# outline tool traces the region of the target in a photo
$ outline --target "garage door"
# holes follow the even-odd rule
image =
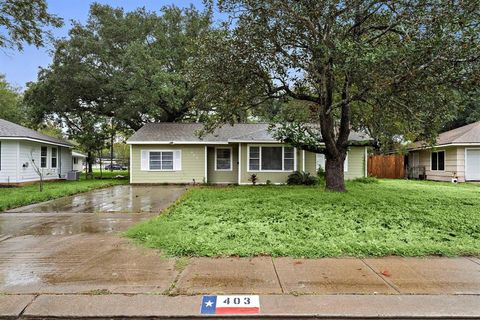
[[[466,152],[466,180],[479,180],[480,182],[480,149],[467,149]]]

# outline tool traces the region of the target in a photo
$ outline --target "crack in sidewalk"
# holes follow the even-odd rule
[[[275,275],[276,273],[277,280],[281,289],[283,295],[285,292],[285,290],[284,289],[281,281],[275,264],[274,259],[275,258],[271,257],[272,264],[274,269]]]
[[[384,277],[379,273],[374,270],[364,259],[360,258],[359,260],[363,262],[368,268],[390,287],[399,294],[403,294],[402,293],[394,284]]]
[[[19,319],[22,318],[24,313],[28,307],[32,305],[35,300],[40,296],[40,294],[36,294],[38,295],[35,295],[31,301],[22,309],[18,316]]]

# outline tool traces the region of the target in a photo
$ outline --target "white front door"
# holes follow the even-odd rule
[[[466,175],[465,179],[470,181],[475,180],[479,180],[480,182],[480,149],[466,149],[466,158],[465,162],[466,168],[465,176]]]

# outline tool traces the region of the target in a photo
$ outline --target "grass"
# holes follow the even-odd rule
[[[317,187],[268,186],[215,188],[211,187],[192,189],[183,200],[169,209],[163,215],[137,225],[124,234],[149,247],[159,248],[168,256],[254,256],[261,255],[307,257],[342,256],[379,256],[392,255],[409,256],[442,255],[480,255],[480,185],[394,180],[380,180],[378,183],[347,182],[348,193],[342,194],[326,192]]]
[[[0,188],[0,212],[9,209],[17,207],[41,202],[89,191],[95,189],[128,183],[128,179],[114,179],[112,178],[118,174],[128,176],[128,172],[124,171],[115,171],[114,174],[106,173],[104,171],[103,177],[108,179],[96,179],[101,175],[97,172],[94,172],[95,179],[86,179],[82,173],[81,181],[60,181],[44,182],[44,192],[39,192],[39,184],[34,184],[25,186],[8,188]]]

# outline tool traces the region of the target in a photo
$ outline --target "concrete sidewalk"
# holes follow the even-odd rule
[[[118,268],[114,276],[97,269],[90,270],[100,274],[97,281],[80,282],[78,274],[89,268],[74,271],[75,277],[70,277],[68,272],[63,276],[65,282],[40,286],[24,287],[19,290],[4,291],[0,296],[0,318],[24,318],[41,319],[53,317],[58,318],[177,318],[184,319],[200,317],[201,294],[260,294],[261,314],[249,318],[291,318],[296,317],[322,319],[342,318],[347,319],[408,319],[417,318],[480,319],[480,259],[472,257],[450,258],[406,258],[394,257],[361,259],[353,258],[300,259],[263,257],[247,258],[217,258],[165,259],[151,256],[150,268],[160,268],[149,273],[145,270],[135,270],[135,262],[116,259]],[[153,284],[138,277],[145,272],[148,279],[156,279]],[[165,262],[155,265],[155,258]],[[128,275],[137,275],[129,279]]]

